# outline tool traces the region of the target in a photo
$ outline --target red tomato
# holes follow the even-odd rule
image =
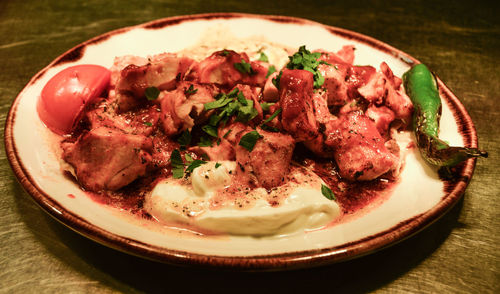
[[[50,79],[43,89],[37,105],[37,109],[39,116],[45,125],[54,132],[61,135],[71,133],[80,119],[84,109],[87,104],[100,95],[108,88],[110,79],[110,72],[107,68],[97,65],[76,65],[63,70]]]

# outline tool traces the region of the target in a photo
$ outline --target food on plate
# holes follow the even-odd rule
[[[98,65],[77,65],[66,69],[56,74],[44,87],[37,105],[38,114],[45,125],[57,134],[67,134],[71,133],[82,116],[85,106],[93,101],[93,99],[98,98],[108,86],[110,78],[110,72],[108,69]]]
[[[424,159],[431,164],[439,166],[453,166],[469,158],[482,156],[487,158],[487,153],[476,148],[458,147],[451,147],[445,142],[438,138],[439,128],[439,120],[441,112],[441,102],[435,78],[424,64],[417,64],[403,75],[404,84],[406,91],[413,103],[415,108],[415,112],[413,118],[413,123],[418,147]]]
[[[404,144],[395,138],[405,130],[412,117],[413,105],[402,86],[402,80],[394,75],[384,61],[379,70],[371,66],[355,66],[354,46],[345,46],[335,53],[322,50],[310,51],[303,46],[294,52],[281,48],[288,62],[280,63],[270,48],[237,52],[227,48],[208,52],[201,58],[181,53],[164,53],[147,57],[127,56],[117,57],[109,70],[96,70],[94,79],[87,78],[92,66],[68,69],[55,76],[44,89],[39,105],[50,104],[53,100],[60,107],[62,99],[80,100],[80,108],[73,108],[63,120],[58,112],[46,111],[47,106],[38,108],[41,119],[54,132],[65,135],[61,143],[63,166],[92,197],[168,226],[185,226],[199,232],[222,233],[257,236],[279,235],[324,227],[342,217],[369,206],[372,201],[390,192],[404,164]],[[76,98],[66,95],[73,82],[86,90],[77,94]],[[64,95],[59,95],[57,87],[61,88]]]

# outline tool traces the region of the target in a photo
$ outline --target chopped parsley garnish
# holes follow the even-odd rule
[[[272,74],[277,71],[276,67],[274,65],[270,65],[268,68],[268,73],[267,71],[266,78],[267,78]]]
[[[322,54],[320,52],[316,52],[312,53],[308,50],[307,50],[304,45],[299,48],[299,50],[291,56],[289,56],[289,63],[285,66],[289,69],[297,69],[306,70],[314,74],[314,87],[319,88],[323,85],[324,81],[324,77],[317,69],[320,64],[328,64],[327,62],[318,60]]]
[[[277,117],[282,110],[281,108],[280,108],[276,110],[270,117],[263,121],[262,125],[264,125],[270,122],[271,121],[276,117]]]
[[[190,173],[196,168],[202,165],[202,164],[206,164],[208,162],[201,160],[194,160],[188,165],[185,171],[185,172],[189,174]]]
[[[248,133],[247,133],[241,137],[239,144],[241,146],[251,152],[256,144],[258,139],[262,138],[264,136],[260,135],[257,131],[252,131]]]
[[[242,59],[240,63],[234,63],[234,67],[240,72],[244,74],[248,74],[250,75],[255,74],[255,72],[251,66],[249,62],[248,64],[245,60]]]
[[[190,85],[189,88],[184,91],[185,95],[191,95],[197,93],[198,89],[195,89],[193,85]]]
[[[216,138],[218,137],[217,131],[217,127],[210,125],[204,125],[202,128],[203,131],[209,135]]]
[[[144,126],[145,125],[149,127],[152,127],[154,125],[150,122],[144,122]]]
[[[261,61],[265,62],[269,62],[268,56],[263,52],[260,52],[260,55],[258,60]]]
[[[212,147],[212,143],[210,139],[204,136],[203,135],[200,139],[199,143],[197,145],[200,147]]]
[[[180,152],[178,149],[174,149],[176,150],[173,150],[171,155],[170,160],[172,168],[172,173],[174,178],[177,179],[182,178],[184,175],[184,162],[183,162],[181,157]]]
[[[334,194],[331,189],[327,186],[323,184],[322,183],[321,190],[322,193],[327,199],[332,200],[336,200],[336,198]]]
[[[268,111],[270,110],[270,106],[274,105],[276,103],[272,103],[265,102],[261,103],[260,104],[260,105],[263,111]]]
[[[207,110],[215,109],[220,108],[230,103],[233,99],[230,98],[226,96],[221,97],[223,98],[213,101],[209,102],[204,104],[204,109]]]
[[[192,137],[190,132],[187,130],[186,130],[182,132],[177,141],[180,144],[181,148],[184,148],[188,146],[191,142]]]
[[[172,153],[170,158],[172,169],[173,178],[178,179],[182,178],[185,174],[188,175],[196,168],[208,162],[201,160],[194,160],[190,154],[185,154],[185,158],[187,163],[188,163],[187,168],[183,161],[179,150],[175,149]]]
[[[223,56],[227,56],[231,53],[227,50],[225,49],[223,50],[219,53]]]
[[[246,99],[243,93],[236,88],[226,94],[220,93],[215,97],[217,100],[210,102],[204,104],[205,110],[215,110],[215,113],[210,116],[207,124],[201,127],[204,132],[210,136],[218,139],[217,144],[219,145],[221,142],[218,136],[218,126],[224,126],[230,118],[234,115],[236,116],[236,121],[245,123],[253,119],[258,115],[258,111],[254,107],[254,100]],[[198,146],[212,146],[210,140],[202,137]],[[222,137],[224,138],[231,132],[229,131]]]
[[[223,136],[223,138],[226,138],[232,131],[232,129],[229,129]]]
[[[152,86],[145,89],[145,95],[148,100],[153,100],[157,99],[160,93],[160,90],[156,87]]]
[[[283,72],[281,70],[278,75],[272,79],[272,82],[277,89],[279,89],[280,80]]]
[[[216,168],[220,167],[222,165],[218,162],[216,162],[215,167]]]

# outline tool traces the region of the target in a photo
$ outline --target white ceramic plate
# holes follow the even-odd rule
[[[208,28],[219,27],[238,38],[261,35],[274,42],[297,48],[305,44],[310,49],[321,48],[335,52],[348,43],[357,47],[355,64],[379,66],[382,61],[386,62],[398,77],[418,60],[388,45],[361,34],[296,18],[277,16],[230,14],[208,14],[168,18],[107,33],[79,45],[62,55],[36,75],[16,98],[7,118],[5,140],[9,160],[16,175],[23,186],[42,208],[64,224],[88,237],[113,248],[148,258],[170,263],[218,266],[251,269],[302,267],[334,262],[364,255],[392,244],[417,232],[444,214],[462,195],[473,173],[475,160],[470,160],[458,169],[459,180],[450,183],[440,180],[436,171],[427,166],[416,152],[408,154],[400,182],[390,197],[375,208],[359,217],[326,229],[278,238],[225,237],[203,238],[173,231],[160,231],[152,224],[143,222],[93,201],[72,181],[62,174],[56,148],[50,143],[55,137],[39,120],[35,107],[37,99],[45,83],[59,71],[71,65],[90,63],[110,67],[115,56],[130,54],[142,56],[164,52],[174,52],[195,44]],[[439,81],[443,107],[440,136],[452,144],[477,147],[477,137],[472,121],[463,106],[443,83]]]

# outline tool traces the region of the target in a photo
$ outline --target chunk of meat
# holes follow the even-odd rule
[[[117,90],[131,92],[137,97],[142,97],[146,88],[151,87],[156,87],[161,90],[173,90],[176,86],[176,82],[182,80],[190,67],[195,62],[191,59],[185,56],[180,57],[175,54],[169,53],[165,53],[155,57],[150,63],[141,66],[130,64],[121,71],[121,77],[117,83]]]
[[[283,184],[289,171],[289,167],[292,155],[295,145],[294,139],[289,135],[280,133],[270,132],[258,128],[258,133],[263,137],[258,139],[252,151],[251,152],[239,145],[236,146],[236,160],[238,164],[237,175],[242,181],[250,186],[260,186],[269,189]]]
[[[163,168],[170,166],[170,158],[172,153],[174,149],[178,149],[180,144],[165,135],[162,132],[156,131],[152,138],[152,143],[153,147],[151,152],[152,158],[151,165],[150,165],[152,169]]]
[[[381,71],[387,81],[386,86],[387,95],[385,99],[385,105],[391,109],[395,114],[396,118],[402,120],[405,125],[410,123],[413,111],[413,105],[410,99],[403,90],[401,86],[402,80],[399,78],[393,75],[393,73],[386,63],[384,61],[380,66]]]
[[[84,134],[74,143],[62,143],[63,154],[62,158],[74,168],[75,174],[80,184],[86,189],[93,191],[110,190],[112,191],[117,190],[127,185],[139,177],[145,175],[148,164],[151,162],[151,156],[147,151],[151,150],[151,140],[145,136],[137,135],[125,134],[120,131],[103,127],[99,127]]]
[[[335,149],[334,157],[339,168],[339,172],[342,177],[351,180],[372,180],[396,168],[398,164],[399,158],[388,150],[384,144],[385,140],[380,135],[373,121],[360,112],[351,112],[341,117],[336,122],[337,125],[334,131],[328,134],[327,143]]]
[[[189,80],[193,80],[202,83],[214,83],[227,88],[232,88],[237,84],[241,83],[256,86],[263,87],[266,80],[267,69],[258,62],[250,62],[250,61],[246,53],[238,53],[232,50],[221,50],[214,53],[196,65],[193,69],[189,76]]]
[[[149,87],[155,87],[161,90],[170,90],[175,89],[178,81],[182,80],[194,62],[192,59],[185,57],[179,57],[175,54],[165,53],[156,56],[145,65],[140,65],[131,64],[127,66],[121,71],[121,75],[116,84],[114,100],[116,101],[119,111],[127,111],[137,106],[144,98],[145,89]]]
[[[281,116],[283,128],[291,134],[297,142],[310,140],[316,137],[318,133],[318,126],[315,118],[312,99],[313,95],[313,74],[305,70],[295,70],[285,69],[282,74],[280,81],[280,104],[282,108]]]
[[[315,154],[320,157],[327,158],[333,158],[334,149],[332,147],[325,143],[326,138],[326,134],[331,133],[335,126],[334,122],[337,118],[331,114],[328,107],[327,102],[326,93],[319,91],[313,95],[313,104],[315,113],[315,117],[319,125],[318,131],[319,131],[318,135],[314,139],[305,141],[303,143],[307,148]]]
[[[262,89],[259,87],[252,86],[243,84],[239,84],[234,88],[238,88],[238,89],[243,95],[246,99],[254,101],[253,102],[253,106],[257,111],[257,116],[251,121],[255,124],[257,124],[262,121],[263,115],[263,111],[261,106],[260,103],[262,100]]]
[[[202,146],[204,147],[196,146],[190,147],[189,150],[200,156],[206,155],[210,161],[235,161],[235,154],[234,145],[230,144],[228,140],[221,139],[220,144],[215,143],[210,146]]]
[[[127,66],[131,64],[133,64],[137,66],[143,66],[147,64],[149,62],[147,58],[138,56],[130,55],[127,55],[123,56],[115,57],[114,60],[113,64],[110,69],[111,72],[110,85],[113,89],[114,88],[121,77],[121,71]]]
[[[323,86],[326,90],[328,99],[328,105],[340,106],[345,104],[349,100],[348,91],[348,85],[346,81],[348,76],[348,70],[350,66],[344,63],[340,63],[336,64],[320,64],[318,67],[318,71],[322,74],[325,79]]]
[[[117,129],[129,134],[138,134],[146,136],[151,135],[155,128],[160,116],[160,109],[155,105],[132,112],[128,112],[121,114],[117,114],[108,103],[104,102],[100,104],[100,105],[86,113],[86,117],[90,124],[90,129],[94,129],[100,127],[104,127]]]
[[[376,127],[379,133],[385,138],[388,134],[388,130],[391,123],[395,118],[394,112],[387,107],[383,106],[377,107],[373,105],[367,109],[365,113],[370,119],[374,121]]]
[[[214,85],[203,85],[185,82],[180,85],[175,91],[161,93],[159,98],[161,106],[161,114],[160,119],[164,132],[169,136],[177,134],[185,130],[190,129],[197,123],[203,122],[206,118],[204,111],[204,104],[215,100],[214,97],[218,90]],[[194,93],[189,93],[190,86],[192,86]]]

